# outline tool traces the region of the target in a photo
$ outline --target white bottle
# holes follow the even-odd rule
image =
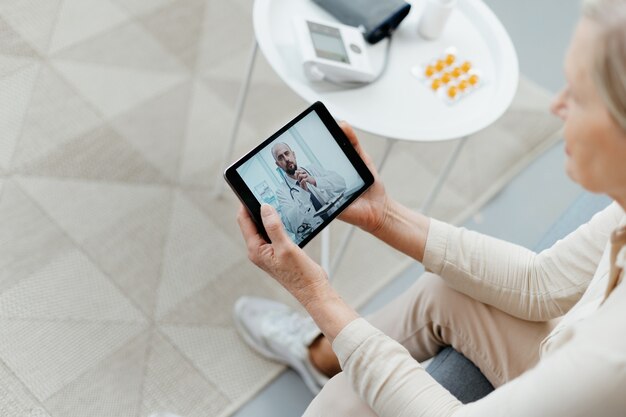
[[[418,25],[418,32],[424,39],[433,40],[437,38],[441,35],[450,16],[456,5],[457,0],[425,0],[426,4]]]

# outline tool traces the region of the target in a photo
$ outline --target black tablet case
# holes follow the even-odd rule
[[[411,5],[402,0],[313,0],[313,2],[319,5],[335,17],[341,22],[347,25],[362,28],[364,33],[364,37],[369,43],[374,44],[386,37],[392,32],[409,13]]]

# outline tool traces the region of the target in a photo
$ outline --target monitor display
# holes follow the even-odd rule
[[[316,54],[320,58],[332,60],[343,63],[349,64],[350,61],[346,51],[340,30],[336,28],[320,24],[307,21],[308,26]]]

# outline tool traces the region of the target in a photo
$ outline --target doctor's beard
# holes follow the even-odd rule
[[[293,168],[290,168],[286,167],[285,171],[289,176],[293,176],[298,168],[296,163],[293,163]]]

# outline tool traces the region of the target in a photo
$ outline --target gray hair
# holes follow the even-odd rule
[[[598,41],[598,48],[594,51],[595,59],[593,77],[596,86],[611,115],[621,128],[626,133],[626,0],[583,0],[582,12],[584,16],[597,23],[601,29]]]

